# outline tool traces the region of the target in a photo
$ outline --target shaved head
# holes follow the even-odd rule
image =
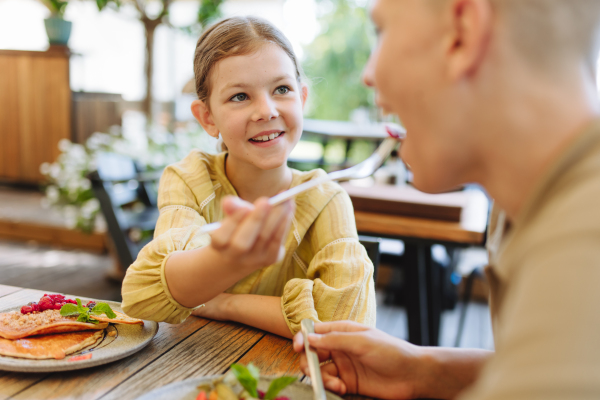
[[[563,64],[576,60],[583,60],[595,71],[599,48],[600,0],[489,0],[496,12],[498,17],[504,21],[508,28],[507,33],[516,49],[537,67],[552,68],[560,68]],[[442,10],[452,0],[427,0],[435,10]]]

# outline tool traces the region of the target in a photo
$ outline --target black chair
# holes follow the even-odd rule
[[[125,156],[113,153],[100,153],[97,159],[97,170],[92,172],[88,176],[92,184],[92,189],[99,203],[122,270],[123,272],[133,263],[142,247],[152,239],[159,213],[156,205],[158,182],[162,173],[158,172],[148,173],[140,172],[132,159]]]
[[[380,261],[380,245],[381,239],[376,237],[371,237],[363,236],[359,235],[359,240],[361,244],[365,247],[368,256],[372,262],[374,267],[373,279],[376,284],[377,279],[378,269]]]

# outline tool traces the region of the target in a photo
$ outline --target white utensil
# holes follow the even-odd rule
[[[315,179],[310,180],[276,195],[269,199],[269,204],[273,206],[277,205],[302,193],[320,184],[330,181],[338,181],[365,178],[373,174],[384,162],[390,154],[398,145],[398,140],[394,138],[386,138],[369,158],[354,166],[343,170],[335,171]],[[221,226],[221,222],[215,222],[202,226],[200,233],[206,233],[211,232],[217,229]]]
[[[326,400],[326,395],[323,382],[317,352],[310,347],[308,340],[308,335],[314,332],[314,322],[309,319],[303,319],[301,322],[301,330],[303,335],[305,351],[308,363],[311,383],[313,388],[314,400]]]

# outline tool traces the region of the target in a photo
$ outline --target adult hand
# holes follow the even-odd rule
[[[315,324],[315,334],[309,335],[309,344],[318,351],[319,361],[333,360],[321,367],[325,388],[341,395],[356,394],[384,399],[411,399],[420,396],[419,387],[424,376],[420,362],[420,348],[375,329],[351,321],[340,321]],[[294,349],[298,352],[304,352],[303,333],[298,333],[294,338]],[[308,366],[305,354],[301,354],[300,368],[308,375]]]
[[[212,234],[211,247],[220,253],[226,262],[233,263],[252,272],[257,269],[270,265],[278,261],[285,254],[283,246],[294,212],[294,204],[291,200],[274,207],[270,206],[267,198],[260,198],[253,204],[244,201],[236,197],[228,196],[223,201],[223,209],[226,215],[221,227]]]

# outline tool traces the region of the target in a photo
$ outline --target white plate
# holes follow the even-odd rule
[[[51,359],[37,360],[4,356],[0,355],[0,370],[20,372],[53,372],[75,370],[106,364],[126,357],[144,348],[158,332],[158,323],[151,321],[144,321],[143,327],[140,323],[134,325],[122,324],[111,324],[105,329],[103,337],[95,343],[60,360]],[[88,359],[74,361],[70,361],[71,357],[91,353],[92,357]],[[120,303],[108,301],[101,301],[109,304],[113,310],[122,312]],[[0,313],[8,312],[21,309],[19,307],[14,307],[0,311]],[[106,334],[111,330],[116,331],[116,335],[112,337]],[[89,299],[81,299],[84,305]],[[32,299],[36,301],[40,299]]]
[[[195,400],[200,391],[196,388],[201,384],[208,383],[220,376],[218,375],[190,379],[170,384],[154,390],[139,397],[135,400]],[[293,400],[313,400],[313,391],[311,386],[300,382],[295,382],[280,392],[277,396],[285,396]],[[261,377],[258,386],[260,390],[266,391],[271,381],[276,378],[270,377]],[[343,400],[333,393],[327,392],[327,400]]]

